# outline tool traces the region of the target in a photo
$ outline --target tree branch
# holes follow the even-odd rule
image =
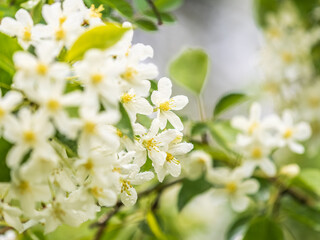
[[[162,25],[163,23],[161,15],[154,3],[153,0],[146,0],[149,5],[154,13],[157,19],[158,23],[158,25]]]

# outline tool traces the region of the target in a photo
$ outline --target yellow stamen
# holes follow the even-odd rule
[[[284,62],[289,63],[291,63],[294,59],[293,55],[291,53],[287,52],[283,52],[282,54],[282,58]]]
[[[66,35],[64,30],[62,30],[64,29],[60,27],[57,31],[56,29],[55,36],[57,41],[62,40],[64,39]]]
[[[103,188],[95,186],[95,188],[94,186],[91,190],[92,195],[96,197],[97,198],[103,196]]]
[[[22,38],[22,40],[27,42],[30,41],[31,41],[31,36],[32,36],[31,32],[31,28],[27,27],[25,27],[24,30]]]
[[[20,192],[24,193],[29,191],[30,190],[30,186],[29,182],[25,181],[21,181],[18,187],[20,191]]]
[[[150,150],[155,148],[156,146],[157,148],[157,144],[156,141],[153,139],[155,138],[152,138],[148,140],[144,140],[143,143],[143,144],[145,147],[146,148],[150,151]]]
[[[84,126],[84,130],[88,133],[91,134],[95,133],[96,128],[96,124],[92,122],[86,122]]]
[[[104,9],[103,5],[101,5],[97,8],[94,8],[96,7],[92,4],[90,8],[90,17],[95,18],[100,18],[102,17],[102,13],[101,13]]]
[[[60,26],[66,21],[67,17],[65,16],[63,16],[59,18],[59,22]]]
[[[38,63],[36,69],[38,74],[44,76],[42,75],[46,75],[48,71],[48,66],[46,64],[42,63]]]
[[[122,76],[121,77],[125,80],[130,82],[133,81],[135,77],[138,73],[134,68],[128,67],[124,73],[120,75]]]
[[[124,93],[121,97],[121,102],[124,103],[128,103],[137,95],[131,95],[128,93]]]
[[[160,104],[159,109],[162,111],[169,111],[171,109],[170,102],[168,101],[165,102]]]
[[[47,103],[47,106],[49,110],[54,112],[55,111],[59,110],[60,106],[60,105],[59,101],[58,101],[54,99],[50,99]]]
[[[237,189],[237,184],[233,182],[230,182],[226,184],[226,188],[229,192],[230,193],[235,193]]]
[[[260,159],[261,158],[263,154],[261,149],[260,147],[256,147],[252,149],[251,154],[252,158],[256,159]]]
[[[91,80],[92,84],[94,84],[95,85],[100,83],[101,81],[102,83],[103,77],[102,75],[97,73],[98,74],[94,74],[91,76]]]
[[[92,159],[88,158],[90,159],[87,159],[87,161],[84,165],[85,169],[89,171],[93,169],[94,165]]]
[[[0,118],[3,118],[4,117],[6,112],[5,111],[1,106],[0,109]]]
[[[248,132],[251,136],[253,134],[255,130],[259,127],[259,123],[257,122],[253,122],[250,126],[248,130]]]
[[[30,143],[34,142],[36,140],[36,136],[34,132],[32,131],[25,131],[23,134],[23,138],[25,142]]]
[[[168,162],[172,162],[176,164],[180,164],[180,161],[176,159],[175,158],[172,154],[168,153],[167,152],[166,161]]]
[[[293,130],[289,128],[287,129],[286,130],[283,134],[283,137],[287,139],[291,138],[293,134]]]

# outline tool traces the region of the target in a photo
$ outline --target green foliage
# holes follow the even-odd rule
[[[238,104],[242,103],[243,101],[247,100],[247,96],[245,94],[241,93],[232,93],[225,95],[221,98],[219,100],[214,109],[213,114],[215,118],[224,112],[237,105]]]
[[[281,228],[278,223],[266,217],[258,217],[253,220],[250,224],[248,229],[245,234],[243,240],[258,240],[256,239],[263,240],[271,240],[269,239],[276,240],[283,240],[284,236]]]
[[[154,2],[156,7],[162,12],[172,11],[177,9],[183,4],[183,0],[155,0]]]
[[[200,49],[188,49],[183,52],[175,59],[171,62],[169,69],[170,74],[173,80],[179,85],[189,90],[195,94],[200,95],[205,83],[208,74],[209,62],[209,58],[207,54],[204,50]]]
[[[149,20],[145,18],[138,18],[140,19],[136,19],[134,22],[138,27],[144,30],[149,31],[156,31],[158,28],[156,24],[150,20]]]
[[[12,146],[12,144],[8,142],[3,138],[0,138],[0,175],[0,182],[9,182],[11,178],[10,177],[10,170],[7,166],[6,163],[6,157],[8,152]]]
[[[304,188],[305,189],[320,196],[320,170],[318,169],[303,169],[299,175],[294,179],[293,183]]]
[[[231,225],[228,230],[226,237],[227,240],[231,240],[235,238],[238,234],[244,232],[247,228],[248,227],[247,225],[251,218],[251,216],[247,214],[246,214],[237,218]]]
[[[196,180],[191,181],[193,180],[184,179],[182,183],[182,187],[180,190],[178,197],[178,210],[181,211],[186,205],[189,202],[196,196],[206,191],[211,188],[211,184],[206,181],[204,177],[203,177]]]
[[[279,6],[279,0],[254,0],[255,17],[257,22],[261,27],[265,27],[266,25],[266,17],[269,13],[276,12]]]
[[[126,17],[131,18],[133,16],[134,12],[132,7],[127,1],[123,0],[103,0],[105,3],[114,9],[115,9],[121,14]]]
[[[14,75],[15,71],[14,63],[12,58],[14,53],[17,51],[22,50],[16,39],[13,38],[2,33],[0,33],[0,68],[12,76]]]
[[[66,58],[67,62],[71,62],[79,60],[83,57],[87,50],[95,48],[103,50],[108,48],[112,46],[118,42],[129,29],[119,26],[121,25],[115,24],[110,23],[103,26],[99,26],[87,31],[78,38],[67,53]]]
[[[292,0],[292,1],[296,6],[300,14],[301,18],[307,25],[311,25],[312,23],[312,10],[319,5],[319,1],[317,0],[302,0],[304,1],[298,0]]]
[[[119,103],[119,108],[122,115],[121,119],[117,125],[117,129],[118,127],[120,131],[127,136],[132,140],[134,140],[134,133],[129,116],[127,112],[121,103]]]
[[[55,139],[66,148],[67,153],[69,157],[76,157],[77,155],[77,150],[78,148],[77,141],[69,139],[64,135],[59,132],[56,132]]]
[[[155,216],[151,210],[149,210],[146,217],[147,223],[151,231],[157,239],[161,240],[162,239],[166,239],[165,235],[162,231],[158,222]]]
[[[283,198],[281,203],[282,209],[287,215],[314,230],[315,231],[320,232],[320,210],[316,209],[300,203],[289,197],[285,197],[287,198]]]

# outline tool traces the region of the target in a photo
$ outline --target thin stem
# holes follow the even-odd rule
[[[204,122],[206,121],[206,116],[204,107],[204,103],[201,95],[197,96],[197,101],[199,110],[200,116],[201,121]]]
[[[154,3],[153,0],[147,0],[147,2],[150,6],[156,17],[158,22],[158,25],[162,25],[163,23],[161,15]]]

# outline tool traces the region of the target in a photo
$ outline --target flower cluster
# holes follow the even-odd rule
[[[151,101],[149,97],[150,81],[158,75],[157,67],[151,63],[145,63],[144,60],[153,56],[153,48],[140,44],[131,45],[133,32],[129,22],[122,25],[129,29],[118,43],[106,50],[91,49],[86,52],[83,59],[72,64],[61,61],[60,52],[67,51],[81,34],[94,27],[105,24],[100,20],[102,8],[87,8],[81,0],[67,0],[62,3],[59,2],[43,6],[42,15],[46,23],[34,25],[31,16],[26,10],[20,9],[16,14],[15,19],[5,18],[1,21],[0,30],[8,35],[16,37],[25,51],[15,52],[13,59],[17,70],[13,78],[12,89],[0,98],[0,121],[2,139],[12,145],[5,159],[11,173],[11,182],[1,184],[0,214],[8,224],[21,232],[38,223],[45,225],[45,232],[51,232],[61,224],[76,226],[89,219],[94,219],[101,207],[109,207],[115,205],[119,197],[125,206],[132,206],[137,201],[137,193],[134,187],[154,178],[154,171],[161,183],[167,174],[177,177],[182,169],[178,158],[193,149],[193,145],[182,141],[183,124],[174,111],[182,109],[188,102],[187,96],[171,96],[172,83],[168,78],[161,78],[158,83],[158,90],[152,92]],[[128,119],[127,130],[117,127],[125,112]],[[146,115],[151,122],[150,128],[138,120],[137,114]],[[146,163],[148,158],[154,168],[143,172],[141,168]],[[125,130],[130,131],[131,125],[134,137],[130,137]]]

